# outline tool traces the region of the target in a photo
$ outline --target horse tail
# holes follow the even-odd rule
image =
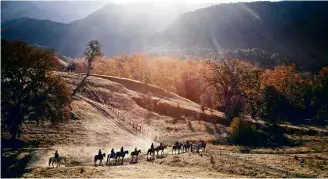
[[[50,168],[51,160],[51,156],[49,159],[49,166]]]

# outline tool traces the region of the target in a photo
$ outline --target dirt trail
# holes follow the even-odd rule
[[[22,139],[26,141],[36,140],[40,142],[40,148],[30,148],[26,150],[13,151],[12,149],[3,150],[8,156],[12,154],[17,154],[22,158],[28,159],[22,168],[25,177],[122,177],[193,177],[197,176],[202,177],[223,177],[232,176],[216,172],[209,168],[203,169],[207,165],[194,166],[193,164],[189,167],[173,166],[169,163],[174,163],[176,157],[170,155],[163,159],[156,160],[154,163],[146,161],[144,154],[153,142],[156,146],[161,141],[172,143],[176,140],[185,140],[188,138],[210,138],[216,135],[196,129],[191,130],[185,123],[175,123],[173,117],[168,115],[149,110],[134,100],[139,100],[143,98],[144,91],[140,90],[141,86],[145,87],[144,84],[126,79],[99,77],[90,76],[88,80],[88,85],[79,92],[77,96],[72,102],[72,109],[78,120],[70,120],[56,127],[46,123],[37,128],[34,123],[30,122],[23,125]],[[108,154],[113,147],[117,152],[123,145],[125,150],[132,151],[136,147],[142,150],[142,157],[137,165],[110,166],[93,167],[93,157],[97,154],[99,149]],[[171,108],[174,109],[177,101],[181,104],[181,108],[185,107],[186,111],[182,111],[180,115],[184,115],[191,111],[195,114],[201,113],[199,105],[177,95],[153,86],[146,86],[152,91],[152,95],[169,105],[174,104]],[[124,116],[127,121],[134,121],[153,130],[147,134],[136,134],[130,127],[119,122],[118,116],[106,107],[108,105]],[[48,168],[48,160],[51,155],[52,157],[57,149],[60,155],[66,157],[68,162],[65,167],[56,169]],[[79,82],[79,76],[75,74],[71,75],[65,75],[61,74],[68,83],[70,88],[74,89]],[[213,124],[203,122],[194,125],[200,129],[210,126],[214,128]],[[183,156],[178,163],[183,162],[189,156]],[[214,115],[220,116],[222,114],[216,111]],[[172,126],[176,127],[173,131],[168,128]]]

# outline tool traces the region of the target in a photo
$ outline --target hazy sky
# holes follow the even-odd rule
[[[147,2],[158,3],[156,2],[165,3],[174,3],[178,2],[189,3],[222,3],[239,2],[246,2],[257,1],[255,0],[105,0],[105,1],[117,3],[128,3],[143,2]],[[264,0],[260,0],[262,1]]]
[[[175,3],[179,2],[186,3],[224,3],[239,2],[243,2],[262,1],[269,1],[267,0],[94,0],[97,1],[105,1],[111,3],[119,3],[117,4],[124,3],[133,3],[142,2],[159,3]],[[33,0],[36,1],[94,1],[92,0]],[[12,0],[15,1],[24,1],[22,0]],[[269,0],[272,1],[280,1],[278,0]]]

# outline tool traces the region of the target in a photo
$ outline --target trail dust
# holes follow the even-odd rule
[[[196,137],[197,140],[207,138],[214,138],[216,129],[212,123],[200,120],[198,116],[202,113],[198,104],[154,86],[146,86],[142,83],[128,80],[129,79],[95,77],[91,76],[86,87],[77,94],[84,98],[74,98],[72,102],[72,109],[78,120],[70,120],[55,127],[47,123],[37,127],[35,123],[29,122],[23,124],[22,140],[27,141],[35,140],[40,143],[39,147],[25,154],[30,156],[22,177],[29,177],[198,177],[225,177],[230,176],[213,170],[208,163],[209,159],[203,158],[196,158],[187,154],[179,156],[168,156],[164,158],[157,158],[153,161],[147,162],[145,154],[153,142],[156,147],[160,139],[170,145],[173,141]],[[107,105],[119,112],[128,121],[133,121],[140,126],[147,127],[152,132],[134,134],[128,131],[125,127],[117,123],[118,116],[106,107]],[[108,154],[112,148],[117,152],[122,146],[129,151],[123,165],[115,166],[109,166],[105,165]],[[57,149],[60,156],[67,157],[67,162],[56,168],[48,167],[49,157],[53,156]],[[147,89],[151,91],[152,99],[160,100],[158,107],[150,109],[143,102],[144,95],[148,93]],[[60,74],[68,83],[70,88],[74,89],[81,79],[76,75]],[[130,165],[130,154],[135,148],[141,149],[142,153],[137,164]],[[106,155],[102,166],[94,166],[94,158],[100,148]],[[212,114],[206,111],[208,119],[222,117],[222,113],[216,111]],[[176,107],[180,106],[177,114]],[[101,107],[104,111],[96,107]],[[169,110],[164,110],[167,106]],[[202,119],[207,119],[204,115]],[[211,128],[210,132],[206,131]]]

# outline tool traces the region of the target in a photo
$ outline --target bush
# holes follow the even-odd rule
[[[231,135],[229,139],[230,142],[234,144],[246,145],[247,146],[261,146],[265,144],[264,140],[264,136],[262,132],[256,129],[256,126],[246,121],[242,120],[238,118],[234,118],[231,124],[229,129],[231,133]]]

